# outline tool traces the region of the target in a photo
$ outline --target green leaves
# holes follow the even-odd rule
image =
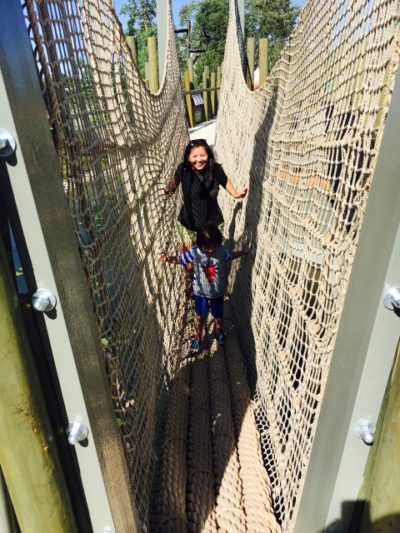
[[[201,79],[202,72],[205,65],[209,66],[210,71],[215,71],[221,63],[223,59],[229,11],[228,4],[228,0],[204,0],[201,2],[186,4],[180,9],[180,19],[183,24],[187,24],[188,17],[192,21],[191,36],[191,41],[190,45],[191,49],[205,49],[205,51],[198,55],[195,65],[195,76],[197,80],[196,86]]]
[[[155,26],[156,8],[156,0],[127,0],[123,5],[120,13],[129,17],[128,26],[128,35],[137,36],[137,31],[151,28]]]
[[[186,25],[189,18],[192,22],[191,41],[191,49],[206,48],[205,52],[198,56],[195,66],[196,77],[199,81],[204,65],[208,65],[213,72],[223,60],[229,9],[228,0],[204,0],[185,4],[180,11],[180,19],[182,24]],[[270,69],[279,56],[281,50],[295,23],[300,11],[298,7],[292,5],[290,0],[246,0],[245,27],[247,36],[253,36],[257,40],[262,37],[268,37],[270,46],[269,55]]]
[[[268,37],[269,41],[269,71],[278,58],[287,38],[290,34],[294,26],[296,20],[300,12],[300,8],[292,5],[290,0],[246,0],[246,6],[245,21],[246,35],[253,36],[257,39],[264,37]]]

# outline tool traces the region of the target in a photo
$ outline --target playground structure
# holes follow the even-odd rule
[[[184,359],[190,310],[182,298],[182,280],[158,261],[158,251],[175,248],[174,227],[178,204],[165,200],[162,189],[172,175],[188,138],[180,92],[180,78],[169,12],[164,80],[157,95],[150,94],[140,79],[109,1],[14,3],[0,30],[2,101],[7,102],[7,127],[18,138],[17,165],[7,167],[19,217],[7,214],[21,254],[31,258],[32,276],[24,263],[29,290],[47,285],[58,296],[57,316],[36,319],[51,348],[56,379],[68,421],[79,415],[90,429],[89,446],[74,446],[92,529],[139,531],[145,526],[162,531],[261,531],[247,522],[254,513],[239,511],[249,493],[270,514],[269,531],[313,532],[339,517],[337,506],[344,497],[356,498],[368,449],[350,434],[354,416],[368,407],[367,415],[376,419],[394,354],[396,333],[388,335],[392,352],[379,360],[370,340],[383,312],[393,332],[396,318],[387,311],[375,311],[398,250],[398,152],[393,147],[393,109],[399,109],[395,81],[399,47],[397,2],[390,0],[371,2],[309,2],[264,88],[251,93],[243,77],[244,53],[233,0],[224,63],[215,149],[220,162],[239,187],[249,184],[249,196],[242,204],[223,203],[229,242],[250,242],[251,257],[232,272],[232,315],[250,382],[238,392],[239,407],[232,407],[233,424],[216,435],[229,435],[220,448],[223,461],[215,460],[215,446],[205,462],[185,413],[184,398],[191,389],[191,402],[200,401],[207,373],[218,378],[209,414],[201,401],[193,412],[205,415],[202,436],[211,435],[227,405],[220,397],[235,399],[235,388],[223,389],[229,375],[244,377],[236,345],[227,346],[225,364],[212,347],[199,362]],[[219,488],[227,488],[225,500],[213,494],[198,512],[186,502],[190,476],[201,470],[197,462],[218,471]],[[256,422],[264,469],[259,476],[256,458],[245,469],[241,443],[249,439],[258,454],[251,421]],[[376,377],[372,396],[367,386],[371,371]],[[1,463],[8,486],[13,474]],[[14,178],[25,169],[30,182]],[[221,525],[228,513],[231,526]],[[195,503],[204,501],[195,489]]]

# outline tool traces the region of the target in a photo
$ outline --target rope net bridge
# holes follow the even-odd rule
[[[289,531],[293,528],[335,340],[398,61],[399,46],[397,0],[341,1],[309,0],[266,85],[256,93],[248,90],[243,77],[244,52],[233,0],[231,4],[216,141],[217,157],[238,187],[249,185],[248,199],[237,205],[221,192],[229,243],[251,243],[251,256],[234,267],[231,277],[232,296],[225,353],[210,343],[196,360],[188,356],[188,340],[192,323],[191,306],[184,299],[183,275],[159,262],[160,250],[176,250],[174,227],[179,202],[167,201],[162,191],[180,160],[188,138],[180,91],[180,78],[171,16],[169,20],[166,72],[159,94],[151,95],[141,81],[110,0],[27,0],[22,4],[63,176],[63,185],[91,294],[117,421],[120,426],[138,519],[137,527],[158,531]]]

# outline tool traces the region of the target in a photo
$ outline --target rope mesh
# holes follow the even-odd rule
[[[227,39],[217,132],[216,151],[228,175],[233,176],[238,186],[249,184],[249,194],[242,210],[227,200],[224,207],[230,239],[241,238],[251,243],[253,261],[244,262],[233,281],[233,304],[242,348],[247,357],[256,404],[256,417],[261,439],[264,461],[272,482],[275,511],[285,531],[293,527],[349,278],[398,61],[399,44],[397,2],[393,0],[341,1],[310,0],[265,86],[257,92],[249,92],[243,77],[244,56],[237,19],[231,16]]]
[[[218,119],[216,148],[220,161],[237,186],[250,185],[244,208],[227,200],[224,207],[228,239],[252,243],[251,257],[232,270],[233,304],[242,349],[247,358],[251,389],[246,386],[239,354],[228,338],[226,362],[214,351],[194,366],[180,358],[188,324],[181,277],[171,268],[161,268],[157,252],[176,249],[173,232],[177,204],[164,201],[163,188],[172,175],[187,142],[171,16],[164,84],[157,95],[150,95],[140,78],[109,0],[28,0],[23,4],[62,173],[64,188],[92,297],[116,414],[121,430],[139,517],[147,524],[151,479],[155,470],[153,526],[161,531],[256,531],[280,531],[271,514],[269,479],[264,469],[257,469],[259,438],[265,466],[272,483],[274,508],[283,529],[289,531],[294,523],[336,335],[398,61],[398,17],[396,0],[342,1],[310,0],[264,88],[252,94],[243,82],[244,55],[236,16],[230,18]],[[157,469],[153,449],[164,373],[168,374],[168,408],[162,421],[164,439]],[[211,400],[206,406],[202,392],[209,390]],[[256,417],[259,435],[253,430]]]
[[[157,95],[151,95],[141,80],[126,43],[122,29],[108,0],[30,1],[24,5],[40,79],[59,158],[65,192],[89,285],[96,315],[117,418],[121,430],[139,518],[146,522],[151,478],[155,460],[152,446],[156,429],[156,416],[163,378],[163,369],[169,368],[170,360],[165,357],[170,350],[178,307],[179,283],[171,270],[161,268],[158,254],[162,249],[175,248],[173,225],[177,209],[172,202],[166,203],[163,188],[171,178],[187,142],[187,130],[182,108],[179,70],[170,16],[165,83]]]

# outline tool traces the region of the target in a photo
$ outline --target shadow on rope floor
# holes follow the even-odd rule
[[[210,531],[228,531],[279,532],[280,528],[272,512],[270,484],[262,462],[252,403],[244,366],[231,316],[229,302],[226,300],[225,327],[227,335],[225,348],[218,347],[213,341],[209,324],[203,351],[196,357],[189,355],[189,340],[192,329],[192,318],[187,322],[178,341],[176,373],[170,384],[161,442],[159,448],[158,464],[153,487],[151,509],[151,531],[176,533]],[[191,303],[187,302],[187,316],[191,316]]]

